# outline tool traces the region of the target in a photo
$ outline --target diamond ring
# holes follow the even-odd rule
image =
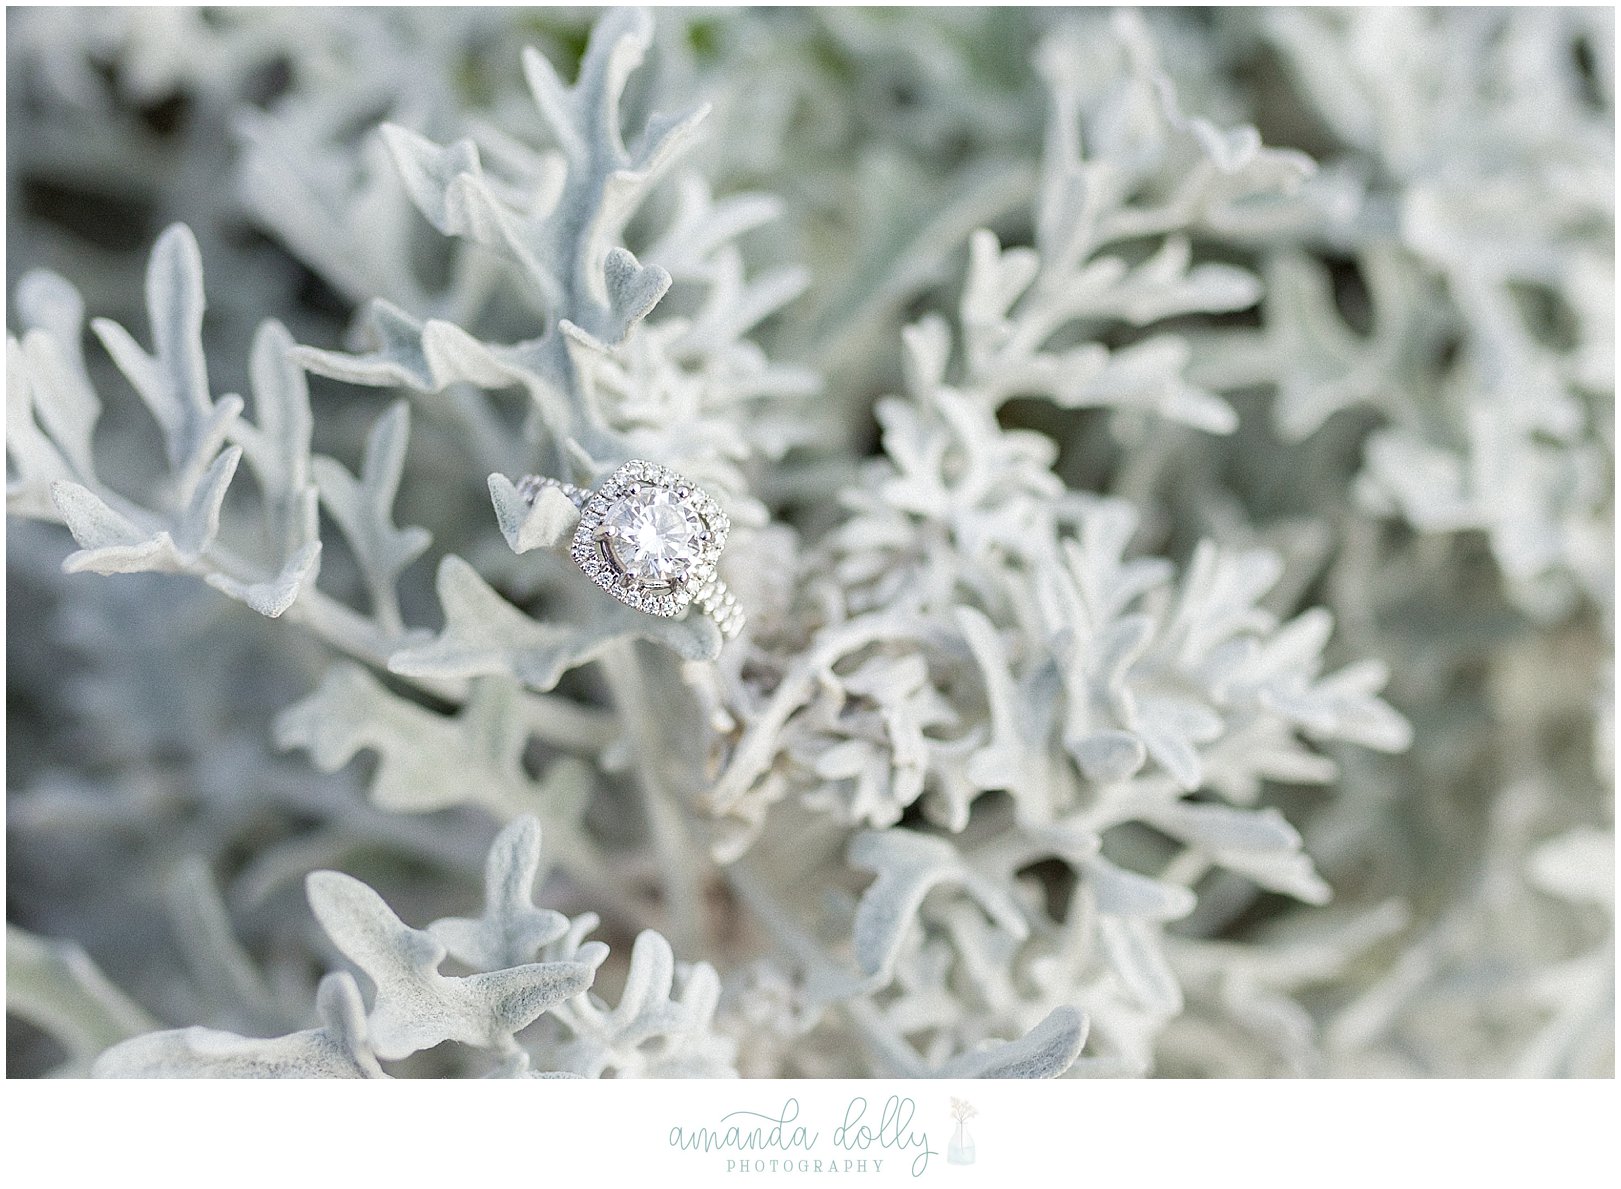
[[[519,494],[532,505],[546,487],[556,488],[578,507],[582,515],[571,544],[571,557],[596,584],[623,603],[645,613],[671,618],[680,616],[693,604],[714,618],[724,638],[732,638],[742,630],[745,618],[742,608],[715,570],[730,527],[729,519],[706,492],[676,472],[652,462],[633,460],[620,467],[594,493],[541,475],[526,476],[516,484]]]

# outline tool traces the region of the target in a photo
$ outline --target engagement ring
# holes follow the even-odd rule
[[[715,571],[729,528],[729,519],[708,494],[677,473],[657,464],[633,459],[619,468],[593,493],[542,475],[525,477],[516,484],[520,495],[532,505],[545,487],[556,487],[582,511],[571,545],[571,557],[594,582],[623,603],[645,613],[671,618],[681,616],[692,603],[714,618],[724,638],[732,638],[742,630],[745,618],[741,607]]]

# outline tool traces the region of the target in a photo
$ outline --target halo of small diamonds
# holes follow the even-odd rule
[[[713,575],[730,526],[729,519],[708,494],[675,471],[648,461],[634,460],[621,466],[586,500],[571,546],[571,557],[591,580],[623,603],[641,611],[664,617],[681,615]]]

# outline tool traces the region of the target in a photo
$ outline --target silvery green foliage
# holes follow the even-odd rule
[[[336,871],[315,871],[307,879],[310,907],[335,948],[359,970],[372,990],[369,1009],[349,971],[332,972],[320,984],[317,1007],[321,1027],[263,1040],[199,1027],[134,1036],[102,1051],[92,1072],[104,1077],[386,1077],[381,1061],[393,1062],[449,1041],[485,1052],[499,1076],[597,1076],[610,1067],[622,1076],[722,1076],[730,1072],[729,1044],[709,1033],[718,984],[712,967],[675,965],[667,941],[651,930],[638,937],[621,1003],[611,1011],[587,991],[608,950],[601,942],[580,942],[597,922],[589,915],[574,921],[531,903],[542,843],[538,821],[520,816],[496,840],[488,859],[485,912],[477,919],[445,918],[420,931],[405,925],[370,887]],[[558,1069],[533,1069],[530,1048],[515,1037],[548,1012],[556,1016],[567,1042],[554,1042]],[[73,976],[88,997],[99,990],[93,967]],[[440,973],[448,957],[475,972],[462,976]],[[45,948],[37,939],[19,938],[25,955]],[[65,951],[59,961],[83,966],[83,955]],[[683,983],[679,996],[671,998],[672,978]]]
[[[1488,546],[1508,609],[1477,601],[1430,648],[1437,665],[1412,688],[1434,690],[1464,665],[1488,664],[1484,701],[1519,749],[1545,749],[1558,721],[1595,740],[1592,759],[1576,752],[1554,770],[1518,763],[1479,788],[1459,768],[1431,769],[1437,800],[1470,787],[1478,857],[1452,874],[1435,918],[1409,924],[1410,947],[1326,1033],[1331,1047],[1306,1065],[1361,1074],[1499,1070],[1533,1076],[1569,1076],[1613,1067],[1613,1027],[1592,1014],[1613,999],[1612,905],[1589,889],[1611,885],[1610,858],[1591,841],[1613,835],[1610,674],[1613,627],[1614,157],[1613,13],[1584,10],[1502,11],[1439,21],[1417,12],[1267,13],[1250,31],[1276,53],[1338,148],[1328,168],[1355,177],[1365,196],[1340,219],[1326,220],[1271,253],[1261,329],[1214,338],[1196,374],[1219,389],[1258,383],[1275,389],[1274,418],[1286,439],[1333,440],[1364,409],[1374,429],[1358,442],[1354,497],[1374,518],[1400,518],[1422,535],[1415,546],[1380,558],[1381,572],[1405,575],[1389,596],[1357,599],[1374,617],[1415,612],[1418,582],[1457,588],[1480,571],[1469,553],[1476,538]],[[1459,756],[1484,754],[1463,724],[1432,719],[1418,729]],[[1451,1037],[1508,1015],[1514,1039],[1441,1053]],[[1345,260],[1359,272],[1366,299],[1346,305]],[[1473,979],[1483,990],[1465,1009],[1450,989]],[[1552,854],[1567,864],[1557,888],[1548,883]],[[1394,828],[1385,831],[1394,855],[1409,845]],[[1336,259],[1332,270],[1312,253],[1326,247]]]
[[[147,1032],[155,1025],[147,1013],[111,985],[78,944],[67,942],[51,942],[7,925],[7,1013],[43,1029],[62,1043],[69,1057],[55,1072],[65,1076],[84,1076],[92,1060],[117,1043]]]
[[[910,1052],[906,1037],[923,1032],[925,1053],[970,1049],[999,1028],[1031,1029],[1052,1011],[1090,1009],[1093,1070],[1141,1072],[1149,1066],[1154,1035],[1183,1005],[1163,952],[1162,927],[1193,910],[1191,883],[1222,866],[1268,889],[1319,903],[1329,895],[1294,830],[1273,811],[1248,811],[1264,780],[1324,782],[1336,769],[1296,736],[1400,751],[1410,740],[1407,724],[1375,695],[1388,678],[1384,665],[1364,662],[1324,677],[1320,657],[1332,617],[1313,609],[1284,624],[1257,603],[1280,578],[1281,560],[1261,550],[1225,554],[1203,542],[1180,583],[1165,560],[1126,556],[1137,522],[1129,504],[1071,496],[1053,476],[1054,446],[1041,434],[1001,430],[993,414],[1012,395],[1040,395],[1066,408],[1103,403],[1231,430],[1231,409],[1184,381],[1185,344],[1152,335],[1115,354],[1090,343],[1059,356],[1042,348],[1069,321],[1150,323],[1179,312],[1250,304],[1256,282],[1236,269],[1188,266],[1186,247],[1173,230],[1197,218],[1221,222],[1227,201],[1286,200],[1306,165],[1255,147],[1252,136],[1188,122],[1167,90],[1144,85],[1131,58],[1114,88],[1083,96],[1057,41],[1046,52],[1055,98],[1034,249],[1000,250],[988,232],[975,235],[961,306],[961,358],[942,319],[907,331],[908,395],[879,402],[885,456],[864,474],[850,517],[806,557],[803,603],[813,630],[760,668],[781,674],[722,770],[707,803],[738,825],[723,852],[741,851],[774,802],[790,798],[853,829],[847,861],[878,876],[854,906],[852,951],[860,975],[824,989],[832,1001],[859,994],[866,1027],[889,1030],[886,1055]],[[1106,120],[1151,132],[1143,170],[1128,178],[1077,157],[1086,100],[1098,105],[1090,140],[1110,143]],[[1147,823],[1186,849],[1151,871],[1133,871],[1103,854],[1110,830]],[[1135,269],[1101,248],[1148,230],[1167,236]],[[1137,204],[1155,165],[1174,165],[1182,189],[1163,203]],[[1021,872],[1044,862],[1062,867],[1056,913]],[[915,803],[938,832],[900,825]],[[973,1011],[959,1015],[953,985],[971,989]],[[1200,789],[1228,803],[1182,804]],[[975,812],[990,791],[1008,798]]]
[[[1610,520],[1606,454],[1593,432],[1608,420],[1614,386],[1613,71],[1602,59],[1613,51],[1609,16],[1598,12],[1476,14],[1443,23],[1417,11],[1319,13],[1280,9],[1263,19],[1259,33],[1280,55],[1323,122],[1367,174],[1361,212],[1347,223],[1313,229],[1359,266],[1368,292],[1367,326],[1351,327],[1336,309],[1324,268],[1299,249],[1280,251],[1267,261],[1272,283],[1261,332],[1210,348],[1202,368],[1222,384],[1265,382],[1277,386],[1275,416],[1284,435],[1302,439],[1341,409],[1369,403],[1385,422],[1366,442],[1356,494],[1376,514],[1401,516],[1422,533],[1484,532],[1517,600],[1534,614],[1553,616],[1569,607],[1577,589],[1608,599]],[[1572,41],[1579,36],[1599,58],[1590,83],[1571,69]]]
[[[19,287],[25,334],[9,341],[8,455],[16,481],[8,482],[8,508],[63,521],[81,548],[65,565],[68,570],[102,573],[191,572],[271,618],[284,613],[313,574],[321,547],[316,535],[316,489],[308,480],[311,420],[303,374],[286,359],[292,340],[280,325],[267,321],[255,341],[252,368],[257,425],[242,420],[243,398],[211,395],[201,339],[204,304],[201,265],[195,240],[184,227],[169,230],[154,250],[147,277],[147,307],[155,347],[148,354],[120,324],[102,319],[92,323],[95,333],[150,412],[163,434],[168,473],[154,498],[133,502],[113,492],[98,475],[90,443],[102,403],[90,384],[79,349],[84,304],[72,286],[50,274],[29,274]],[[272,559],[259,569],[221,553],[218,539],[225,494],[245,456],[260,488]]]
[[[153,10],[28,10],[9,23],[12,342],[8,343],[11,660],[11,1011],[33,1072],[273,1076],[1579,1075],[1613,1069],[1611,626],[1613,70],[1604,12],[902,11]],[[530,470],[589,486],[630,456],[667,462],[715,493],[737,525],[722,565],[752,624],[723,650],[708,620],[655,621],[603,598],[564,556],[577,512],[554,491],[527,507],[512,481]]]

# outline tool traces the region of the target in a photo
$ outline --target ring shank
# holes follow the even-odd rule
[[[700,609],[714,618],[724,639],[732,639],[740,633],[744,625],[745,615],[741,605],[718,574],[713,574],[694,592],[693,601]]]
[[[550,477],[530,474],[519,479],[515,485],[518,494],[527,503],[533,506],[543,489],[550,487],[558,489],[578,508],[583,508],[589,497],[589,493],[575,486]]]

